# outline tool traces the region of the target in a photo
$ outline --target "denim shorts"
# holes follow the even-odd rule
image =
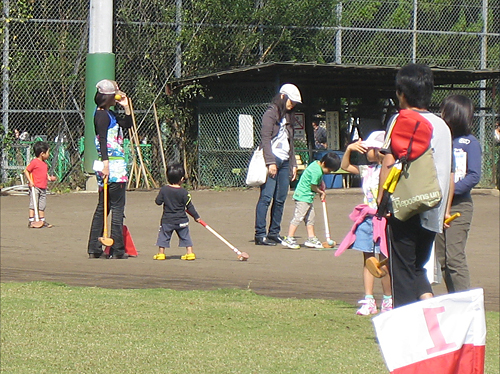
[[[371,253],[380,253],[380,247],[377,241],[374,248],[373,237],[373,230],[372,217],[367,217],[357,228],[355,232],[356,238],[354,243],[351,248],[359,251]]]
[[[170,224],[162,223],[159,229],[158,237],[156,245],[163,248],[170,248],[170,241],[174,232],[176,232],[179,239],[179,247],[192,247],[193,245],[189,232],[188,222],[181,224]]]

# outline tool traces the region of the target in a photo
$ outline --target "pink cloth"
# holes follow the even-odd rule
[[[360,204],[355,207],[349,216],[349,217],[354,223],[351,229],[340,244],[338,250],[335,252],[335,256],[340,256],[346,249],[350,248],[355,241],[356,237],[356,228],[364,221],[366,217],[373,216],[372,222],[373,224],[373,241],[375,242],[380,239],[380,247],[381,253],[388,257],[387,243],[386,238],[386,219],[383,217],[375,217],[376,209],[372,208],[365,204]]]

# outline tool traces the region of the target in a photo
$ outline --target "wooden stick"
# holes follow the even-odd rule
[[[136,189],[140,187],[142,175],[142,170],[140,161],[141,160],[137,161],[137,158],[136,159]],[[138,148],[136,144],[135,137],[135,132],[133,129],[132,132],[133,146],[136,150],[136,157],[137,157],[137,151]]]
[[[141,171],[145,172],[146,173],[145,178],[148,190],[149,188],[150,190],[149,182],[150,180],[154,188],[159,188],[158,184],[157,183],[154,179],[148,167],[147,169],[146,166],[142,158],[141,160],[140,167]],[[140,152],[140,156],[142,156],[142,152],[141,145],[139,142],[138,134],[136,129],[134,132],[135,143]]]
[[[137,168],[136,161],[135,157],[133,157],[131,168],[131,172],[129,178],[128,185],[128,189],[130,189],[132,185],[134,177],[137,178],[136,176],[137,172]]]

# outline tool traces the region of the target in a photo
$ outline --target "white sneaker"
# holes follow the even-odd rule
[[[282,245],[283,245],[291,249],[300,249],[300,246],[296,241],[294,237],[285,237],[283,241],[282,240]]]
[[[357,302],[363,305],[357,310],[356,314],[366,316],[377,313],[377,308],[376,303],[374,298],[366,298]]]
[[[383,313],[389,311],[391,311],[393,308],[393,301],[392,297],[388,299],[384,298],[381,305],[381,312]]]
[[[312,237],[314,238],[310,238],[305,241],[304,245],[310,248],[323,248],[323,246],[321,242],[319,241],[317,237]]]

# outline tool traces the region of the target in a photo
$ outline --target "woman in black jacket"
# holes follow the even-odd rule
[[[255,245],[269,245],[274,246],[284,239],[279,235],[285,201],[287,196],[290,182],[296,179],[297,169],[294,147],[294,126],[296,119],[293,114],[293,110],[297,103],[302,103],[299,89],[293,84],[284,84],[269,106],[262,119],[261,140],[261,145],[268,170],[268,177],[266,181],[260,188],[260,196],[256,208],[255,231]],[[266,234],[266,215],[272,200],[269,230]]]

